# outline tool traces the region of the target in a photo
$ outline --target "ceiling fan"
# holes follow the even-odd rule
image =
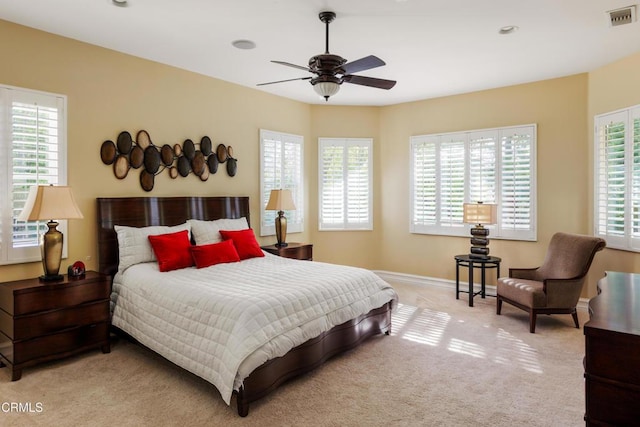
[[[301,66],[281,61],[271,61],[271,62],[307,71],[316,75],[315,77],[304,77],[257,84],[259,86],[298,80],[309,80],[315,91],[327,101],[329,97],[336,94],[340,90],[340,85],[344,82],[388,90],[395,86],[396,81],[356,75],[354,73],[385,65],[384,61],[372,55],[350,62],[340,56],[329,53],[329,24],[335,19],[336,13],[329,11],[319,13],[319,18],[326,26],[326,44],[325,53],[314,56],[309,59],[308,67]]]

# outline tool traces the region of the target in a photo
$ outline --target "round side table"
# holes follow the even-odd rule
[[[497,274],[497,278],[500,277],[500,268],[501,258],[497,257],[489,256],[485,258],[479,258],[467,254],[463,255],[457,255],[454,257],[456,261],[456,299],[459,299],[459,293],[469,293],[469,306],[473,308],[473,298],[477,295],[481,295],[482,299],[486,297],[485,287],[486,283],[486,269],[496,269]],[[460,290],[459,277],[460,266],[469,268],[468,291],[464,291]],[[481,289],[475,293],[473,286],[474,268],[479,268],[481,271]]]

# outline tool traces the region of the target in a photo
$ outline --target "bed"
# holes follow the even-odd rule
[[[203,268],[190,268],[164,273],[158,271],[158,262],[143,262],[119,270],[119,261],[130,248],[119,251],[117,228],[163,226],[179,226],[190,220],[210,221],[246,219],[246,225],[250,224],[249,197],[135,197],[131,198],[98,198],[97,206],[99,270],[114,277],[112,305],[114,327],[177,365],[213,384],[227,404],[231,404],[231,396],[235,395],[238,415],[247,416],[250,403],[264,397],[286,381],[320,366],[329,358],[355,347],[372,335],[390,333],[392,309],[398,297],[392,288],[368,271],[350,267],[281,258],[266,253],[261,257]],[[216,343],[219,336],[225,337],[224,346]],[[247,294],[233,301],[235,293]],[[285,306],[286,316],[277,315]]]

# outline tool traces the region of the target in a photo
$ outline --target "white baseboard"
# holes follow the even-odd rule
[[[385,281],[406,284],[423,287],[434,287],[450,289],[455,293],[455,281],[445,279],[423,276],[402,273],[379,270],[374,270],[373,272]],[[580,298],[577,307],[578,310],[588,311],[588,298]],[[486,285],[485,288],[487,294],[496,295],[496,287],[492,285]],[[474,283],[474,292],[479,291],[482,286],[478,283]],[[466,282],[460,284],[462,290],[468,290],[468,283]]]

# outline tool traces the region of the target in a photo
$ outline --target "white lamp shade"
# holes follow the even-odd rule
[[[21,213],[17,219],[21,221],[52,220],[75,219],[82,219],[83,216],[76,203],[70,187],[66,186],[51,186],[35,186],[31,187],[26,203]]]
[[[292,196],[291,191],[287,189],[281,189],[277,190],[271,190],[270,197],[266,207],[264,208],[267,210],[274,210],[278,211],[291,210],[295,210],[296,208]]]
[[[497,204],[487,204],[479,202],[480,203],[463,203],[463,223],[480,224],[495,224],[497,221]]]
[[[313,86],[315,91],[321,96],[327,98],[334,95],[339,92],[340,86],[338,83],[332,82],[326,81],[328,82],[318,82]]]

